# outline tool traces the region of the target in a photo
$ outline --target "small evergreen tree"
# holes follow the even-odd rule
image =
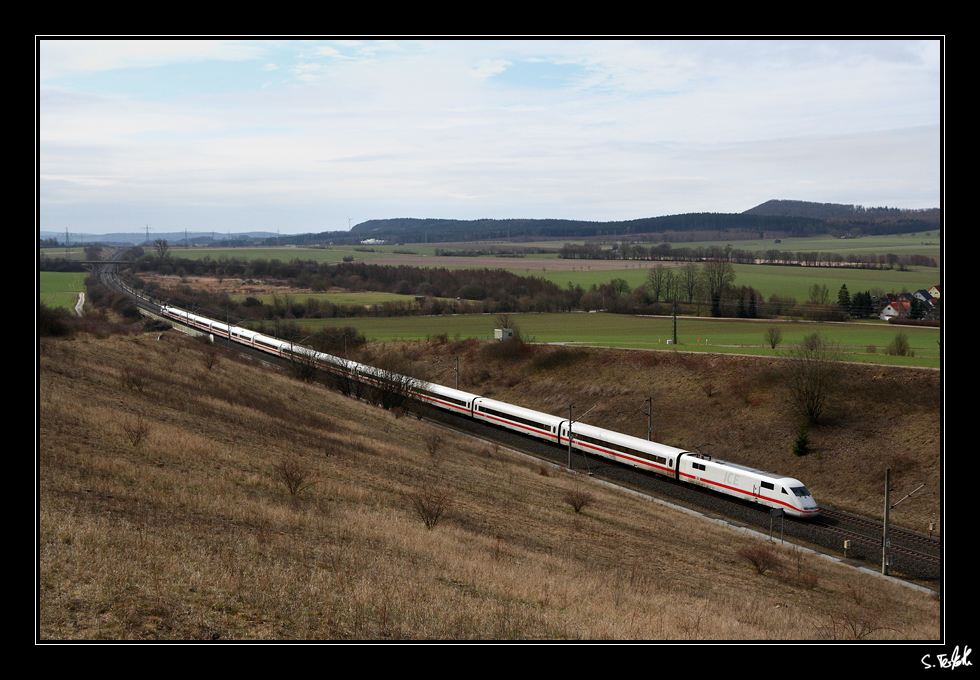
[[[851,309],[851,298],[848,290],[846,284],[842,284],[838,294],[838,307],[847,315]]]
[[[796,439],[793,445],[793,453],[797,456],[803,456],[808,454],[810,450],[810,441],[808,431],[806,425],[801,425]]]

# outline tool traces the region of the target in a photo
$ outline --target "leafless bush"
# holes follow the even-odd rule
[[[442,448],[443,448],[444,442],[442,435],[437,432],[430,435],[425,442],[425,447],[431,458],[435,459]]]
[[[780,565],[780,560],[778,556],[771,546],[765,545],[754,545],[741,548],[738,552],[739,557],[753,566],[760,575],[764,575],[768,571],[775,569]]]
[[[218,365],[218,351],[213,345],[206,345],[202,348],[201,359],[201,363],[205,370],[210,371]]]
[[[273,467],[273,477],[287,488],[291,496],[296,497],[305,490],[313,486],[315,482],[312,479],[312,470],[301,460],[293,456],[285,456]]]
[[[449,493],[424,489],[406,495],[418,517],[422,520],[427,529],[433,529],[439,522],[452,505],[452,499]]]
[[[122,428],[125,434],[133,446],[136,447],[148,436],[150,430],[149,423],[140,415],[135,418],[123,424]]]
[[[817,624],[817,628],[829,639],[838,640],[864,640],[879,631],[892,629],[884,624],[884,608],[880,606],[859,607],[843,608],[827,612],[823,621]]]
[[[147,371],[140,367],[132,367],[128,366],[123,369],[121,376],[121,381],[124,387],[136,391],[143,392],[149,383],[149,375]]]
[[[886,351],[887,354],[893,356],[914,356],[914,350],[911,349],[911,344],[908,335],[903,332],[899,332],[889,345]]]
[[[586,491],[581,490],[571,489],[564,494],[564,501],[578,514],[587,506],[594,503],[595,499],[593,495]]]
[[[357,373],[357,365],[354,361],[340,360],[338,368],[334,370],[328,371],[328,383],[331,388],[335,389],[345,396],[352,397],[357,399],[361,398],[363,385]]]
[[[410,362],[390,352],[378,360],[375,369],[372,393],[372,401],[386,409],[390,410],[396,407],[400,407],[410,410],[414,407],[423,381],[413,375],[414,369]]]
[[[314,362],[295,357],[290,357],[289,372],[291,376],[303,382],[311,383],[316,381],[318,374],[319,368]]]
[[[807,564],[806,553],[798,547],[793,549],[793,554],[796,564],[796,578],[798,583],[809,590],[813,590],[817,586],[819,579],[817,572]]]

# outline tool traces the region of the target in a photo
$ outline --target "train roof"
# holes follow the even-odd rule
[[[499,411],[531,418],[535,418],[550,423],[559,423],[568,419],[552,415],[531,409],[492,399],[475,395],[480,404]]]
[[[617,443],[641,450],[657,453],[666,456],[674,456],[684,453],[688,453],[686,450],[659,443],[592,425],[576,422],[573,427],[573,434],[580,434],[592,436],[613,443]]]

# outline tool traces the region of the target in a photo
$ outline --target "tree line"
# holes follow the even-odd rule
[[[634,289],[621,277],[586,289],[569,283],[565,288],[539,278],[491,268],[455,270],[352,262],[333,264],[295,259],[288,261],[223,259],[188,260],[148,253],[131,266],[130,284],[186,309],[208,309],[218,316],[250,321],[377,316],[588,311],[654,315],[675,314],[740,318],[797,318],[826,321],[871,317],[879,312],[873,302],[882,292],[860,291],[851,296],[844,288],[835,302],[825,284],[814,283],[805,301],[773,292],[768,298],[752,286],[736,285],[733,261],[723,257],[671,267],[658,263],[649,269],[645,282]],[[273,294],[270,301],[251,296],[235,301],[225,293],[212,293],[181,286],[163,291],[147,284],[138,274],[149,271],[184,276],[273,280],[316,291],[336,289],[393,293],[415,299],[370,305],[339,305],[312,296]]]
[[[558,254],[563,259],[675,261],[701,262],[711,260],[723,260],[736,264],[790,265],[816,267],[853,267],[875,269],[897,269],[904,270],[909,267],[938,267],[935,259],[924,255],[868,254],[843,254],[834,252],[767,250],[757,251],[718,245],[686,247],[675,247],[668,242],[647,246],[632,242],[613,243],[611,248],[597,241],[582,243],[564,243]]]
[[[563,288],[542,279],[491,268],[454,270],[351,262],[334,264],[295,259],[288,261],[258,259],[249,261],[235,259],[193,260],[147,254],[132,265],[127,275],[131,284],[151,294],[165,296],[174,304],[184,307],[196,305],[216,309],[243,320],[318,318],[339,318],[353,316],[399,316],[417,314],[435,315],[461,313],[551,312],[576,309],[584,292],[580,286]],[[414,301],[393,301],[375,305],[339,305],[312,297],[273,295],[271,303],[252,296],[238,302],[223,293],[214,294],[191,290],[190,286],[178,286],[172,290],[162,291],[143,280],[140,274],[151,272],[186,277],[240,278],[244,280],[274,280],[318,292],[340,289],[356,292],[384,292],[414,297]]]

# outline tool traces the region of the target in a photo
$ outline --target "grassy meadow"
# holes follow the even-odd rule
[[[38,272],[38,283],[39,301],[50,307],[74,308],[80,293],[84,292],[84,281],[88,274],[84,272]]]
[[[601,313],[554,313],[550,314],[511,314],[510,319],[528,341],[551,343],[564,343],[637,349],[669,349],[740,354],[781,355],[808,335],[818,333],[837,348],[845,360],[938,368],[940,364],[940,330],[936,328],[899,327],[878,323],[839,323],[752,321],[698,317],[677,317],[678,345],[667,346],[673,332],[673,320],[669,317],[641,317]],[[445,336],[451,339],[492,338],[495,328],[499,327],[497,315],[457,315],[453,316],[355,317],[340,319],[300,320],[300,326],[311,331],[338,325],[352,326],[361,330],[369,341],[422,340]],[[899,333],[905,334],[914,353],[912,357],[888,356],[885,351]],[[774,350],[767,345],[765,336],[770,328],[777,328],[781,335],[780,345]]]
[[[765,300],[775,294],[804,302],[810,299],[810,289],[814,284],[826,286],[830,302],[836,302],[841,285],[846,285],[850,294],[878,289],[885,293],[896,293],[926,289],[941,283],[941,271],[933,268],[919,268],[909,271],[844,268],[802,267],[735,264],[733,268],[736,275],[735,286],[751,286],[760,292]],[[622,269],[600,269],[586,260],[580,260],[577,268],[571,271],[540,268],[513,268],[514,274],[539,276],[564,288],[570,284],[588,290],[594,285],[600,285],[616,278],[624,279],[633,290],[645,284],[652,262],[626,263]],[[682,267],[683,263],[663,263],[672,268]]]

